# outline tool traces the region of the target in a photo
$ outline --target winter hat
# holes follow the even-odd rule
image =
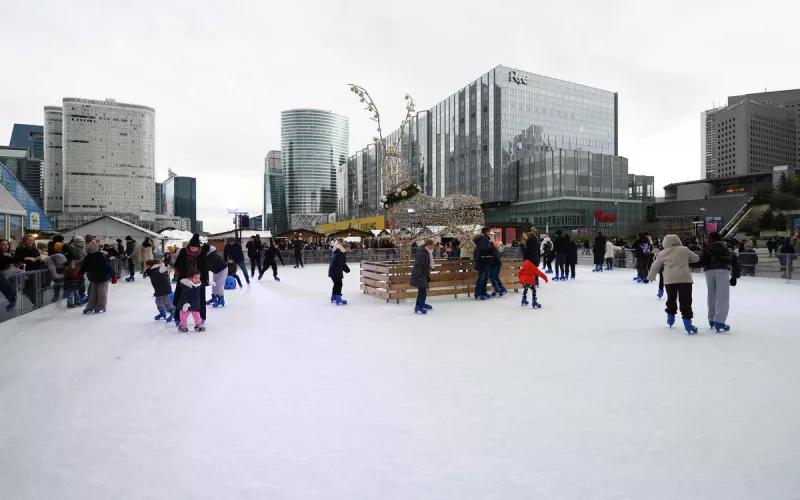
[[[175,246],[168,246],[167,248],[169,251],[170,252],[174,253],[175,251]]]
[[[199,247],[201,246],[199,234],[195,233],[190,240],[188,246],[193,247]]]
[[[64,236],[62,235],[56,235],[55,237],[54,235],[53,241],[56,243],[62,242],[62,244],[64,240]]]
[[[125,240],[128,241],[132,241],[132,237],[129,235],[125,237]]]
[[[85,245],[85,241],[83,237],[79,236],[75,236],[73,239],[73,244],[74,244],[80,247],[84,247]]]
[[[208,253],[211,249],[212,247],[207,243],[205,244],[203,244],[202,247],[201,247],[204,252]]]
[[[54,245],[54,250],[56,253],[60,253],[63,247],[63,243],[59,242],[56,242]]]
[[[99,251],[99,247],[97,243],[98,242],[93,241],[88,244],[87,248],[87,252],[90,253],[95,253]]]

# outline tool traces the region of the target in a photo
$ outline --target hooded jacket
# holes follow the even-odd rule
[[[424,246],[418,252],[411,271],[410,282],[409,284],[414,287],[421,288],[425,288],[429,287],[430,277],[430,254]]]
[[[86,257],[86,243],[83,237],[79,236],[75,236],[71,242],[63,247],[62,248],[63,252],[67,258],[67,262],[70,262],[74,260],[81,261]]]
[[[264,266],[265,268],[270,266],[274,263],[276,263],[276,256],[278,260],[279,259],[282,265],[285,265],[281,255],[279,249],[274,247],[271,243],[267,245],[269,246],[264,249]]]
[[[227,268],[227,264],[219,253],[214,247],[210,246],[209,247],[205,257],[208,270],[212,273],[216,274],[221,272]]]
[[[84,277],[81,273],[79,268],[77,269],[68,268],[63,271],[63,285],[65,289],[78,289],[84,282]]]
[[[577,245],[574,240],[570,239],[565,241],[566,253],[566,264],[571,265],[577,265],[578,261],[578,249]]]
[[[526,285],[535,286],[536,277],[542,278],[545,282],[549,282],[547,276],[535,265],[529,260],[525,260],[518,274],[518,277],[521,284]]]
[[[137,263],[140,256],[137,250],[137,243],[135,240],[126,238],[126,246],[125,255],[135,263]]]
[[[154,258],[154,252],[152,240],[146,240],[142,244],[140,250],[141,262],[146,262]]]
[[[549,237],[546,234],[541,242],[540,251],[540,255],[548,252],[553,250],[553,243]]]
[[[554,253],[558,255],[565,254],[566,250],[565,245],[566,241],[563,235],[557,235],[553,241],[553,247]]]
[[[331,258],[328,276],[333,279],[343,279],[343,273],[345,272],[349,273],[350,270],[346,263],[346,255],[347,249],[340,244],[337,244]]]
[[[682,246],[680,238],[674,234],[666,235],[662,243],[663,249],[657,255],[647,278],[648,280],[653,281],[663,266],[664,285],[684,283],[693,283],[690,264],[698,262],[699,258],[696,254],[687,248]]]
[[[493,259],[491,253],[491,249],[488,238],[484,234],[480,234],[473,237],[475,248],[473,256],[475,269],[482,269],[491,267]]]
[[[109,281],[111,277],[117,275],[111,267],[107,258],[100,252],[97,244],[94,241],[87,246],[88,252],[81,265],[80,274],[86,275],[91,283],[103,283]]]
[[[66,267],[67,259],[63,254],[55,253],[44,258],[44,262],[48,269],[50,273],[51,279],[55,280],[63,271]]]
[[[150,279],[152,285],[156,296],[166,296],[172,294],[172,289],[169,274],[167,268],[163,263],[159,263],[152,266],[147,270],[146,274]]]
[[[541,251],[540,247],[539,242],[535,237],[529,237],[525,243],[523,250],[523,256],[524,260],[529,260],[535,265],[539,264],[541,256]]]
[[[726,270],[730,270],[738,266],[738,260],[733,252],[724,241],[716,241],[709,244],[705,244],[699,255],[698,268],[701,264],[706,271],[719,269]]]
[[[611,241],[607,241],[606,244],[605,249],[605,253],[604,255],[605,259],[613,259],[615,255],[615,251],[621,250],[621,247],[615,246]]]
[[[240,243],[235,242],[233,243],[229,243],[224,246],[223,253],[223,260],[231,259],[234,263],[238,263],[245,260],[243,251]]]
[[[200,292],[202,284],[196,284],[188,278],[184,278],[179,282],[182,286],[179,302],[177,308],[182,311],[200,312]]]
[[[185,278],[187,275],[189,270],[193,268],[200,272],[202,282],[203,286],[208,284],[208,269],[206,259],[204,253],[198,245],[198,252],[191,254],[190,253],[189,247],[182,248],[176,259],[174,268],[179,278]]]

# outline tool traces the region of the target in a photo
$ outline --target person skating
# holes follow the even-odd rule
[[[199,312],[202,322],[206,321],[206,313],[205,288],[208,284],[208,271],[205,256],[202,250],[200,241],[199,234],[194,234],[190,240],[188,246],[182,249],[179,253],[176,259],[174,269],[176,276],[181,280],[188,278],[188,272],[194,270],[200,272],[201,280],[197,293],[199,293],[201,298],[199,308]],[[174,305],[180,310],[180,297],[184,288],[179,280],[174,292]],[[174,321],[179,322],[179,317],[176,317]],[[239,248],[241,252],[241,246]]]
[[[648,281],[653,281],[656,275],[663,269],[663,277],[667,295],[666,309],[667,317],[667,323],[671,328],[674,324],[679,302],[681,314],[686,331],[690,334],[696,334],[698,330],[692,323],[693,316],[692,305],[692,292],[693,280],[691,274],[691,264],[698,262],[699,258],[695,253],[682,245],[679,237],[674,234],[668,234],[663,241],[663,249],[657,255],[647,277]]]
[[[142,244],[139,252],[140,254],[140,265],[142,269],[143,277],[144,279],[144,267],[146,262],[154,259],[154,248],[152,239],[150,237],[146,237]]]
[[[554,281],[567,280],[566,265],[566,249],[565,245],[566,241],[562,232],[563,231],[558,230],[553,241],[553,250],[555,257],[556,268]]]
[[[539,254],[541,257],[541,261],[546,269],[545,274],[553,274],[552,265],[554,252],[553,249],[554,245],[548,234],[544,234],[539,250]],[[537,262],[533,263],[538,266]]]
[[[258,276],[263,275],[264,269],[262,262],[263,260],[263,244],[258,234],[250,237],[249,241],[246,244],[247,253],[250,260],[250,275],[256,276],[256,270],[258,270]]]
[[[620,250],[620,247],[616,246],[609,240],[607,240],[605,246],[605,252],[604,254],[606,267],[605,268],[606,271],[613,271],[614,257],[616,251]]]
[[[212,281],[215,284],[212,289],[212,296],[210,300],[206,301],[206,305],[212,305],[213,308],[225,306],[224,287],[228,274],[228,266],[219,253],[216,248],[206,243],[202,247],[205,257],[208,269],[213,275]]]
[[[779,260],[781,267],[781,278],[791,280],[794,266],[794,261],[797,257],[796,253],[797,243],[797,238],[793,237],[784,242],[779,251]]]
[[[593,260],[595,267],[593,272],[602,272],[604,268],[602,268],[605,255],[607,239],[602,232],[598,232],[593,244]]]
[[[53,282],[53,292],[52,302],[57,302],[60,298],[63,281],[63,272],[67,267],[67,258],[61,253],[56,250],[64,247],[61,242],[56,242],[54,245],[53,252],[43,258],[43,263],[49,269],[50,278]]]
[[[571,239],[569,235],[564,235],[566,252],[565,275],[569,270],[570,279],[575,279],[576,275],[575,271],[578,260],[578,251],[577,244]]]
[[[276,256],[280,261],[282,266],[285,265],[279,250],[273,239],[271,237],[264,253],[264,267],[261,273],[258,277],[260,281],[267,269],[271,268],[273,273],[273,277],[275,281],[280,281],[277,269]]]
[[[633,279],[639,283],[647,283],[648,267],[650,263],[649,259],[652,252],[652,248],[646,233],[641,232],[637,234],[637,239],[634,244],[634,255],[636,260],[637,276]]]
[[[296,238],[293,242],[292,245],[294,252],[295,264],[294,268],[299,268],[297,267],[303,268],[304,266],[302,256],[304,245],[302,241]]]
[[[193,318],[195,331],[205,331],[205,321],[201,316],[201,308],[204,309],[205,303],[202,291],[203,287],[201,276],[204,274],[196,269],[189,269],[185,274],[186,278],[181,279],[180,284],[181,296],[178,305],[180,321],[179,324],[179,331],[184,332],[188,331],[187,321],[189,316]]]
[[[757,253],[753,249],[751,245],[747,244],[746,243],[744,251],[738,255],[742,276],[750,276],[755,277],[755,270],[759,259]]]
[[[490,241],[490,246],[492,258],[491,265],[489,272],[489,279],[493,287],[492,297],[505,295],[507,292],[500,278],[500,273],[502,269],[502,255],[497,247]]]
[[[541,248],[536,234],[534,231],[530,231],[527,235],[527,239],[524,243],[523,250],[523,256],[524,260],[528,260],[538,267],[541,259]]]
[[[87,314],[92,312],[97,313],[105,312],[107,308],[108,283],[116,274],[115,270],[111,267],[107,258],[99,250],[99,245],[94,240],[87,245],[87,254],[81,265],[80,274],[86,275],[91,283],[88,300],[82,313]]]
[[[531,304],[533,308],[541,308],[541,304],[538,303],[537,298],[537,293],[536,289],[538,278],[542,278],[546,282],[548,282],[547,275],[540,270],[534,263],[529,260],[525,260],[518,274],[519,283],[523,285],[523,293],[521,303],[522,307],[528,305],[527,294],[529,290],[532,292]]]
[[[14,260],[20,268],[27,272],[41,269],[44,264],[44,260],[36,246],[34,237],[30,234],[26,234],[17,248],[14,253]],[[23,295],[27,297],[36,308],[42,306],[42,290],[37,288],[36,283],[37,279],[26,279],[23,286]]]
[[[491,229],[484,226],[479,234],[473,237],[475,248],[473,253],[474,265],[474,269],[479,272],[475,287],[474,294],[475,300],[486,300],[492,297],[487,292],[487,287],[491,265],[493,260],[488,235]]]
[[[84,281],[84,277],[80,270],[80,262],[73,260],[63,272],[63,284],[65,296],[67,297],[67,307],[70,308],[80,307],[81,301],[80,289]]]
[[[740,269],[737,257],[724,241],[719,232],[711,232],[706,235],[705,244],[699,255],[699,260],[696,267],[704,267],[708,294],[708,318],[710,327],[718,332],[729,331],[731,327],[725,323],[729,312],[730,287],[737,285],[737,279],[740,275]]]
[[[145,264],[144,275],[150,279],[154,292],[155,300],[155,304],[159,313],[154,319],[159,320],[163,319],[168,323],[173,321],[175,308],[170,300],[170,296],[173,292],[167,266],[159,259],[149,259]]]
[[[135,282],[135,259],[138,258],[138,254],[136,246],[136,241],[130,236],[126,236],[125,240],[126,244],[125,255],[125,260],[127,260],[129,275],[130,276],[124,280],[127,282]]]
[[[590,255],[591,253],[591,245],[589,239],[585,239],[583,242],[583,250],[581,255]]]
[[[415,313],[425,314],[433,308],[426,303],[427,295],[430,279],[430,273],[435,267],[433,252],[434,241],[431,239],[426,239],[423,248],[418,252],[412,268],[409,285],[418,288],[418,294],[414,310]]]
[[[343,273],[349,273],[350,269],[347,265],[346,260],[347,246],[343,243],[338,243],[335,247],[331,257],[328,275],[333,283],[331,302],[340,305],[347,305],[347,300],[342,299]]]
[[[247,284],[250,284],[250,280],[245,263],[243,249],[242,251],[241,243],[233,238],[229,238],[223,250],[223,260],[227,261],[230,260],[234,262],[243,272]]]

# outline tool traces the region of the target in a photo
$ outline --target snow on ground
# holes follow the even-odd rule
[[[581,267],[578,281],[541,286],[542,310],[520,307],[517,293],[483,303],[464,298],[431,298],[434,311],[426,317],[412,314],[413,303],[389,304],[359,292],[356,263],[344,283],[349,306],[329,305],[330,284],[324,266],[280,270],[283,282],[263,281],[228,294],[228,308],[209,311],[208,332],[183,334],[152,318],[155,312],[149,282],[113,285],[107,314],[91,317],[53,305],[0,326],[0,490],[7,499],[503,499],[782,499],[800,496],[800,403],[798,399],[800,337],[796,328],[798,288],[776,280],[743,279],[733,292],[730,335],[711,334],[705,321],[705,287],[699,274],[695,289],[698,337],[665,326],[664,304],[655,298],[656,285],[633,285],[631,269],[596,275]]]

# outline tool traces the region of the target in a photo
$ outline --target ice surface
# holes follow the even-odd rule
[[[227,294],[228,307],[209,311],[208,332],[183,334],[151,318],[156,314],[149,282],[113,285],[107,314],[92,316],[52,306],[0,325],[0,499],[349,499],[784,499],[800,497],[800,336],[797,329],[798,287],[774,280],[744,279],[732,292],[731,334],[712,335],[705,320],[705,287],[699,274],[694,293],[699,336],[665,326],[664,302],[656,299],[656,285],[633,285],[631,269],[596,275],[580,267],[578,281],[543,285],[540,289],[541,310],[520,307],[517,293],[483,303],[464,298],[431,297],[434,310],[425,317],[412,314],[413,303],[389,304],[358,291],[358,264],[345,279],[346,306],[329,305],[330,286],[325,267],[280,268],[282,283],[265,280]]]

